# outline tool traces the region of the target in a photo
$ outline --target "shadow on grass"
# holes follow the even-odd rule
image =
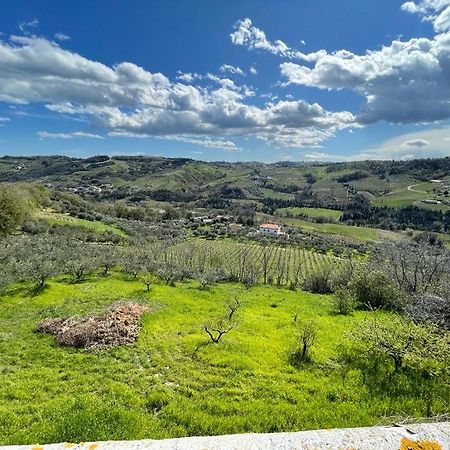
[[[205,348],[213,344],[216,344],[211,341],[204,341],[197,345],[193,353],[192,354],[192,358],[195,359],[197,358],[197,353],[203,348]]]
[[[33,298],[38,296],[45,292],[45,291],[49,289],[49,285],[45,284],[43,286],[39,285],[31,287],[28,291],[29,296]]]
[[[310,354],[308,352],[306,355],[302,355],[300,351],[293,351],[289,356],[289,363],[294,367],[298,369],[306,369],[311,367],[314,363],[314,362]]]

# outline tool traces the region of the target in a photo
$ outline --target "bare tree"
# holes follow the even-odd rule
[[[426,322],[430,322],[447,329],[450,330],[450,297],[448,293],[447,296],[439,296],[432,294],[425,294],[423,295],[416,296],[408,303],[406,310],[409,317],[416,323]]]
[[[268,285],[270,266],[272,248],[265,243],[262,248],[261,255],[261,266],[263,278],[263,283]]]
[[[228,309],[229,311],[228,316],[228,320],[232,320],[234,318],[233,317],[241,305],[241,304],[237,296],[235,293],[233,301],[228,303]]]
[[[205,331],[213,343],[219,343],[222,337],[234,328],[237,326],[226,318],[221,318],[213,321],[208,325],[203,325],[204,332]]]
[[[277,285],[281,285],[284,278],[288,269],[286,262],[285,253],[285,249],[281,249],[279,253],[279,255],[276,266],[276,281]]]
[[[236,293],[232,302],[228,302],[227,307],[228,310],[225,316],[213,320],[208,324],[203,325],[202,327],[209,337],[212,343],[219,343],[223,336],[236,327],[237,324],[235,315],[241,304]]]
[[[400,288],[411,294],[425,294],[430,292],[439,293],[442,287],[441,282],[450,276],[450,252],[444,247],[434,246],[427,242],[418,241],[420,242],[408,242],[392,243],[379,249],[376,262],[386,265],[389,272]]]
[[[302,273],[303,261],[299,258],[294,258],[292,265],[292,274],[291,285],[291,289],[295,290],[300,285],[302,277]]]

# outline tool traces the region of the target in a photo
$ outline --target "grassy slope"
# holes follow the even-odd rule
[[[407,415],[423,415],[423,404],[415,396],[390,398],[383,392],[377,395],[369,394],[358,376],[351,372],[344,381],[330,361],[346,333],[369,313],[359,312],[347,317],[330,315],[329,297],[260,286],[239,294],[243,305],[239,315],[240,324],[217,345],[198,346],[208,341],[199,326],[212,317],[223,314],[227,297],[239,286],[222,284],[207,291],[198,290],[193,282],[174,287],[155,285],[150,294],[144,293],[142,285],[136,281],[127,281],[119,274],[106,279],[93,279],[80,284],[53,281],[40,295],[30,296],[26,286],[0,298],[0,351],[1,355],[0,412],[0,444],[142,438],[250,432],[267,432],[376,424],[385,416],[400,412]],[[133,299],[150,304],[153,310],[144,317],[141,335],[136,345],[91,353],[55,345],[53,337],[32,333],[36,323],[45,317],[84,314],[102,310],[118,299]],[[297,370],[288,363],[288,356],[294,345],[295,327],[292,316],[298,313],[300,319],[315,318],[319,328],[313,363]]]
[[[352,238],[361,241],[377,241],[385,239],[391,239],[396,240],[401,239],[400,235],[393,232],[371,228],[352,226],[339,223],[316,223],[296,218],[279,218],[279,222],[286,225],[300,228],[306,231],[310,231],[341,236],[345,238]],[[272,216],[262,214],[258,214],[259,217],[264,220],[274,220]]]
[[[106,224],[100,221],[92,221],[73,217],[67,214],[58,213],[45,210],[47,211],[39,211],[35,217],[46,220],[49,224],[68,225],[77,226],[91,230],[98,233],[102,233],[109,232],[117,235],[122,237],[126,237],[127,235],[123,230],[115,225]]]
[[[436,183],[428,182],[414,183],[408,182],[408,186],[404,185],[398,189],[395,189],[385,195],[375,199],[373,203],[377,206],[397,207],[398,208],[413,204],[422,208],[440,210],[445,211],[450,210],[449,206],[443,204],[437,205],[428,205],[423,203],[422,200],[431,199],[436,199],[442,201],[447,199],[443,196],[436,196],[432,190],[437,188]]]
[[[338,220],[342,215],[342,211],[330,209],[320,208],[295,207],[294,207],[288,208],[280,208],[275,211],[275,215],[285,215],[287,211],[294,215],[298,215],[302,214],[315,218],[320,217],[324,217],[333,219]]]

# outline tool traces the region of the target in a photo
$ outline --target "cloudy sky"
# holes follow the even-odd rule
[[[0,21],[0,155],[61,154],[84,157],[96,154],[142,154],[186,157],[209,160],[258,160],[263,161],[393,159],[450,156],[450,0],[282,0],[244,0],[223,2],[218,0],[3,0]]]

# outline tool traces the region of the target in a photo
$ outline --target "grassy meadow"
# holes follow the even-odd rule
[[[342,215],[342,211],[330,209],[322,208],[295,207],[294,207],[290,207],[286,208],[281,208],[276,210],[274,215],[286,216],[287,212],[294,216],[304,215],[308,217],[315,218],[322,217],[338,221]]]
[[[423,200],[434,199],[441,201],[446,201],[446,197],[437,195],[432,191],[437,187],[436,183],[428,182],[424,182],[422,183],[411,184],[408,186],[404,186],[400,189],[396,189],[386,194],[375,199],[372,203],[376,206],[382,207],[401,208],[410,205],[414,205],[422,208],[429,209],[448,211],[450,207],[444,204],[435,204],[437,205],[423,203]]]
[[[350,238],[356,241],[364,242],[381,240],[378,232],[379,230],[372,228],[352,226],[341,223],[321,223],[311,222],[303,219],[282,217],[279,223],[290,226],[299,228],[309,232],[315,232],[340,236],[346,238]],[[260,217],[270,220],[270,216],[259,214]],[[390,232],[394,235],[396,233]]]
[[[103,233],[108,232],[122,237],[126,237],[126,233],[122,229],[115,225],[110,225],[94,219],[93,221],[71,216],[67,214],[58,213],[53,211],[45,210],[40,210],[36,215],[37,218],[47,221],[50,225],[55,224],[64,226],[65,225],[69,225],[79,227],[98,233]]]
[[[374,425],[393,415],[424,416],[424,404],[417,392],[404,383],[389,391],[384,390],[380,381],[386,374],[376,374],[378,390],[371,390],[358,370],[340,370],[335,358],[348,333],[372,313],[358,311],[349,316],[336,316],[331,313],[330,297],[260,285],[247,290],[236,284],[219,284],[203,291],[194,281],[170,286],[156,283],[147,293],[142,283],[119,273],[114,273],[107,278],[94,276],[76,284],[64,277],[53,280],[40,292],[33,291],[31,284],[25,283],[13,286],[0,299],[0,444],[29,444],[53,442],[175,437],[193,435],[213,435],[229,433],[291,431],[306,429]],[[151,310],[143,316],[141,335],[135,345],[92,352],[55,345],[54,336],[34,334],[35,325],[44,318],[88,314],[102,312],[117,300],[131,300],[148,304]],[[237,314],[238,325],[217,344],[212,344],[200,325],[226,312],[226,304],[237,293],[242,305]],[[289,362],[291,351],[295,349],[298,322],[313,318],[319,330],[310,362],[296,368]],[[436,400],[435,413],[446,409],[445,401]],[[377,313],[381,320],[389,320],[389,313]]]

